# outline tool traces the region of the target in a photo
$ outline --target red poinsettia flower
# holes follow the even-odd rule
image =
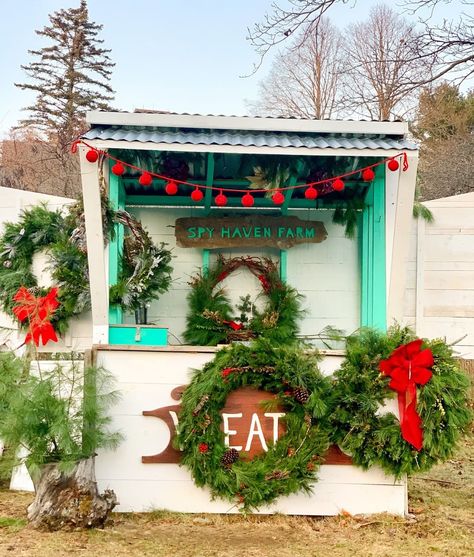
[[[430,349],[421,349],[423,342],[421,338],[395,349],[389,358],[380,362],[379,368],[382,373],[391,378],[389,386],[398,393],[398,401],[401,432],[404,439],[418,450],[422,450],[423,442],[422,421],[416,410],[417,394],[417,385],[424,385],[433,377],[430,369],[434,364],[433,354]]]
[[[26,287],[21,286],[13,298],[17,303],[12,310],[16,317],[22,322],[28,319],[28,332],[25,338],[25,343],[33,341],[36,346],[40,346],[40,341],[45,346],[49,340],[56,342],[58,341],[56,333],[50,321],[51,317],[59,306],[57,298],[58,288],[52,288],[45,296],[36,298]]]

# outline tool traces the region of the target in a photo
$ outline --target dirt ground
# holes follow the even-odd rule
[[[32,498],[32,494],[0,491],[0,556],[57,557],[69,555],[86,555],[92,557],[140,557],[144,556],[165,557],[317,557],[321,556],[340,557],[421,557],[430,556],[459,557],[472,556],[474,543],[474,437],[469,437],[455,458],[428,473],[410,480],[410,518],[405,519],[388,515],[360,516],[343,515],[327,518],[268,516],[187,515],[157,511],[147,514],[115,514],[107,527],[103,530],[53,533],[39,532],[28,527],[25,517],[25,510]]]

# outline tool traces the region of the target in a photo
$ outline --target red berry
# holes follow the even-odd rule
[[[244,207],[250,207],[254,205],[254,199],[252,195],[248,193],[246,193],[242,198],[241,202]]]
[[[124,174],[125,170],[124,166],[119,162],[116,162],[112,167],[111,171],[112,171],[113,174],[117,176],[121,176]]]
[[[311,200],[313,200],[317,198],[318,196],[318,191],[319,190],[315,189],[312,185],[305,190],[305,198]]]
[[[178,185],[172,180],[168,182],[167,183],[165,187],[165,191],[167,194],[168,195],[175,195],[178,191]]]
[[[388,163],[388,166],[389,170],[394,171],[398,170],[399,166],[399,162],[395,159],[391,159]]]
[[[207,443],[200,443],[198,447],[200,453],[207,453],[209,449],[209,447]]]
[[[200,202],[203,199],[204,195],[202,191],[198,188],[194,189],[191,194],[191,199],[196,202]]]
[[[334,191],[343,191],[345,187],[344,181],[340,179],[336,179],[332,184],[332,187]]]
[[[147,172],[143,172],[140,177],[139,180],[139,184],[143,186],[149,186],[152,182],[152,176]]]
[[[95,163],[98,159],[99,155],[97,151],[94,149],[90,149],[86,154],[86,158],[88,162],[93,163]]]
[[[373,181],[375,177],[375,173],[374,172],[371,168],[366,168],[362,173],[362,180],[365,182],[369,182]]]
[[[280,205],[284,203],[285,199],[284,195],[279,191],[278,191],[274,193],[272,197],[273,202],[277,205]]]

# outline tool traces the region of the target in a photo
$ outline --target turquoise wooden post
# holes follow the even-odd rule
[[[114,239],[110,241],[108,248],[109,252],[109,286],[117,284],[120,269],[122,253],[121,253],[124,237],[124,226],[116,223],[114,227],[115,231]],[[116,210],[125,208],[125,193],[121,177],[117,176],[110,172],[109,175],[109,199],[112,206]],[[109,324],[121,324],[123,320],[122,309],[118,306],[109,306]],[[110,161],[110,168],[114,161]]]
[[[386,306],[387,302],[386,289],[386,255],[385,232],[385,167],[382,165],[376,168],[376,176],[369,188],[365,200],[367,205],[360,220],[360,242],[361,280],[361,326],[368,326],[377,328],[381,330],[386,330]]]

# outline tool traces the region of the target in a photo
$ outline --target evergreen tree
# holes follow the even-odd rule
[[[36,102],[24,109],[30,112],[30,117],[22,121],[20,125],[33,127],[46,135],[47,139],[56,143],[58,147],[64,149],[83,128],[85,113],[89,110],[110,108],[108,104],[113,98],[113,91],[109,83],[114,64],[109,57],[110,50],[102,47],[103,41],[97,37],[103,26],[89,20],[87,0],[81,0],[78,8],[61,9],[49,16],[50,24],[35,33],[48,40],[49,44],[38,50],[29,50],[35,60],[21,67],[30,78],[30,83],[14,84],[23,90],[31,90],[37,92]]]

